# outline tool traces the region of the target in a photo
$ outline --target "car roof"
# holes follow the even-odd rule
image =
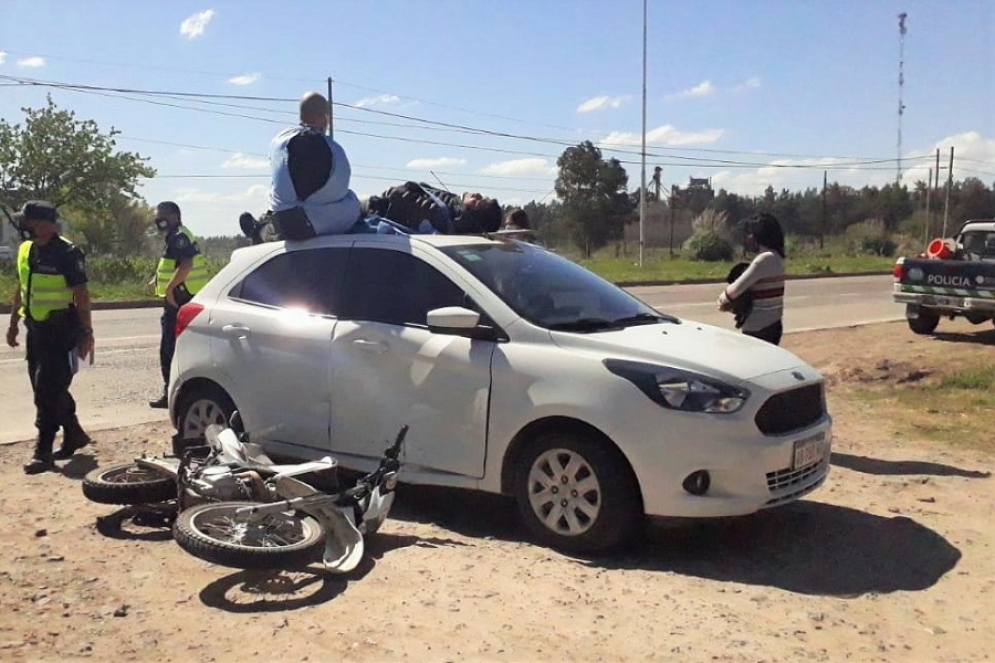
[[[987,232],[995,231],[995,219],[973,219],[963,223],[959,232],[972,231],[989,231]]]
[[[476,245],[481,246],[503,244],[510,240],[502,238],[494,238],[483,235],[433,234],[389,235],[385,234],[361,233],[320,236],[300,241],[287,241],[267,242],[237,249],[233,253],[233,257],[245,258],[249,259],[271,253],[275,253],[284,248],[288,250],[327,247],[350,243],[359,239],[381,243],[387,246],[396,245],[400,246],[415,243],[440,248],[444,247]]]

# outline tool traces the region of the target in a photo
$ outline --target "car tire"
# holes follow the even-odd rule
[[[176,425],[178,436],[184,446],[196,445],[205,443],[205,432],[207,427],[212,424],[227,426],[236,408],[232,400],[225,391],[215,385],[203,385],[195,387],[181,396],[176,412]]]
[[[940,319],[939,315],[933,312],[922,309],[920,309],[916,318],[907,318],[908,326],[913,333],[920,335],[929,335],[933,333],[937,327]]]
[[[640,530],[643,522],[643,509],[636,479],[628,463],[619,451],[606,440],[587,431],[559,431],[543,434],[523,449],[516,461],[513,488],[514,496],[524,523],[537,540],[554,548],[576,553],[599,553],[618,548],[631,541]]]

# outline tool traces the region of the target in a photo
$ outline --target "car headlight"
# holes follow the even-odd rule
[[[718,413],[722,414],[735,412],[741,409],[749,396],[749,392],[709,377],[680,369],[617,359],[605,359],[604,364],[609,371],[630,381],[651,399],[661,405],[670,409],[692,412]]]

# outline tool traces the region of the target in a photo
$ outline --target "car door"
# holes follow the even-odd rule
[[[329,432],[329,352],[349,249],[345,246],[291,250],[274,256],[254,269],[220,300],[212,313],[212,355],[218,369],[229,376],[232,395],[241,411],[248,431],[258,440],[328,450]]]
[[[376,458],[404,423],[410,426],[404,449],[404,463],[410,467],[481,478],[486,452],[491,360],[496,343],[430,332],[425,324],[427,311],[444,306],[475,306],[460,285],[408,245],[401,247],[363,246],[358,241],[352,250],[346,282],[348,302],[332,335],[331,422],[332,447],[337,453]]]

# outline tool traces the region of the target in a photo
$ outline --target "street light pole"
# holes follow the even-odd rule
[[[639,267],[643,266],[644,240],[644,229],[646,205],[646,121],[647,53],[647,0],[643,0],[643,57],[642,80],[642,123],[641,164],[641,178],[639,220]]]

